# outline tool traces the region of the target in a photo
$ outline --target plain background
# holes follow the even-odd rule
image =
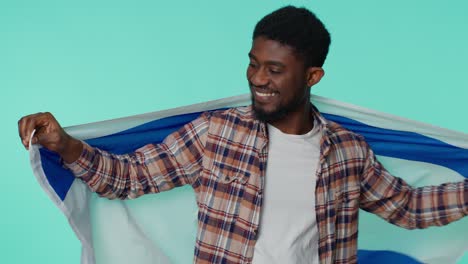
[[[17,121],[24,115],[41,111],[51,111],[64,126],[103,120],[180,106],[248,92],[245,74],[253,27],[260,17],[288,3],[310,8],[322,19],[332,34],[332,46],[325,67],[326,75],[322,82],[313,88],[313,93],[354,104],[467,133],[468,124],[466,120],[468,91],[467,69],[468,53],[468,3],[464,1],[363,1],[251,1],[154,1],[144,0],[64,1],[0,0],[0,96],[2,165],[0,223],[0,254],[2,263],[79,263],[80,245],[63,216],[40,188],[29,167],[28,153],[22,148],[17,133]],[[459,263],[468,263],[468,256]]]

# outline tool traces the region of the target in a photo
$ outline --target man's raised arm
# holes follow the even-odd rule
[[[428,186],[415,188],[410,186],[402,179],[391,175],[376,158],[373,152],[366,142],[365,147],[368,151],[366,166],[361,179],[361,193],[360,208],[370,212],[376,214],[392,224],[408,229],[419,229],[426,228],[430,226],[440,226],[445,225],[460,219],[468,214],[468,179],[458,182],[447,183],[436,186]]]
[[[117,198],[122,199],[132,199],[148,193],[156,193],[187,184],[193,185],[201,172],[204,149],[208,130],[209,113],[204,114],[170,135],[160,144],[148,144],[131,153],[118,155],[92,147],[87,144],[68,135],[50,113],[40,113],[24,117],[19,122],[19,132],[23,145],[28,148],[28,142],[33,130],[37,130],[31,142],[40,144],[44,147],[59,154],[65,162],[65,166],[72,171],[74,175],[82,180],[95,192],[101,196],[111,199]]]

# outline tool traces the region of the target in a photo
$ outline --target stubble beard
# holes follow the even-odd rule
[[[263,109],[256,104],[255,100],[253,95],[251,95],[252,105],[254,113],[255,118],[260,121],[269,123],[270,122],[276,121],[287,118],[288,114],[298,109],[303,103],[306,99],[302,97],[296,97],[291,100],[284,105],[280,105],[272,111],[268,112]]]

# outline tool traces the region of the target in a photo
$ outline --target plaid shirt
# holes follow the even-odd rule
[[[116,155],[85,145],[79,160],[67,166],[94,191],[107,198],[134,198],[147,193],[156,193],[187,184],[194,188],[198,207],[198,227],[194,263],[251,263],[256,240],[262,203],[266,164],[268,157],[268,136],[265,124],[254,119],[252,109],[248,106],[205,113],[166,138],[161,144],[144,146],[132,154]],[[402,179],[391,176],[377,160],[373,152],[361,136],[347,130],[335,123],[325,120],[314,107],[314,116],[321,127],[322,135],[320,150],[320,163],[316,173],[317,177],[315,197],[320,263],[357,263],[358,213],[360,208],[378,215],[390,223],[407,228],[425,228],[432,225],[445,225],[466,215],[468,200],[467,182],[451,183],[435,187],[411,188]]]

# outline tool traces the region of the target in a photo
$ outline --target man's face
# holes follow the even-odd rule
[[[262,37],[258,37],[254,39],[249,55],[250,62],[247,71],[247,77],[249,84],[252,97],[252,104],[257,118],[262,121],[275,121],[286,117],[290,113],[299,109],[308,103],[310,90],[307,86],[306,70],[303,61],[299,59],[292,48],[279,42]]]

